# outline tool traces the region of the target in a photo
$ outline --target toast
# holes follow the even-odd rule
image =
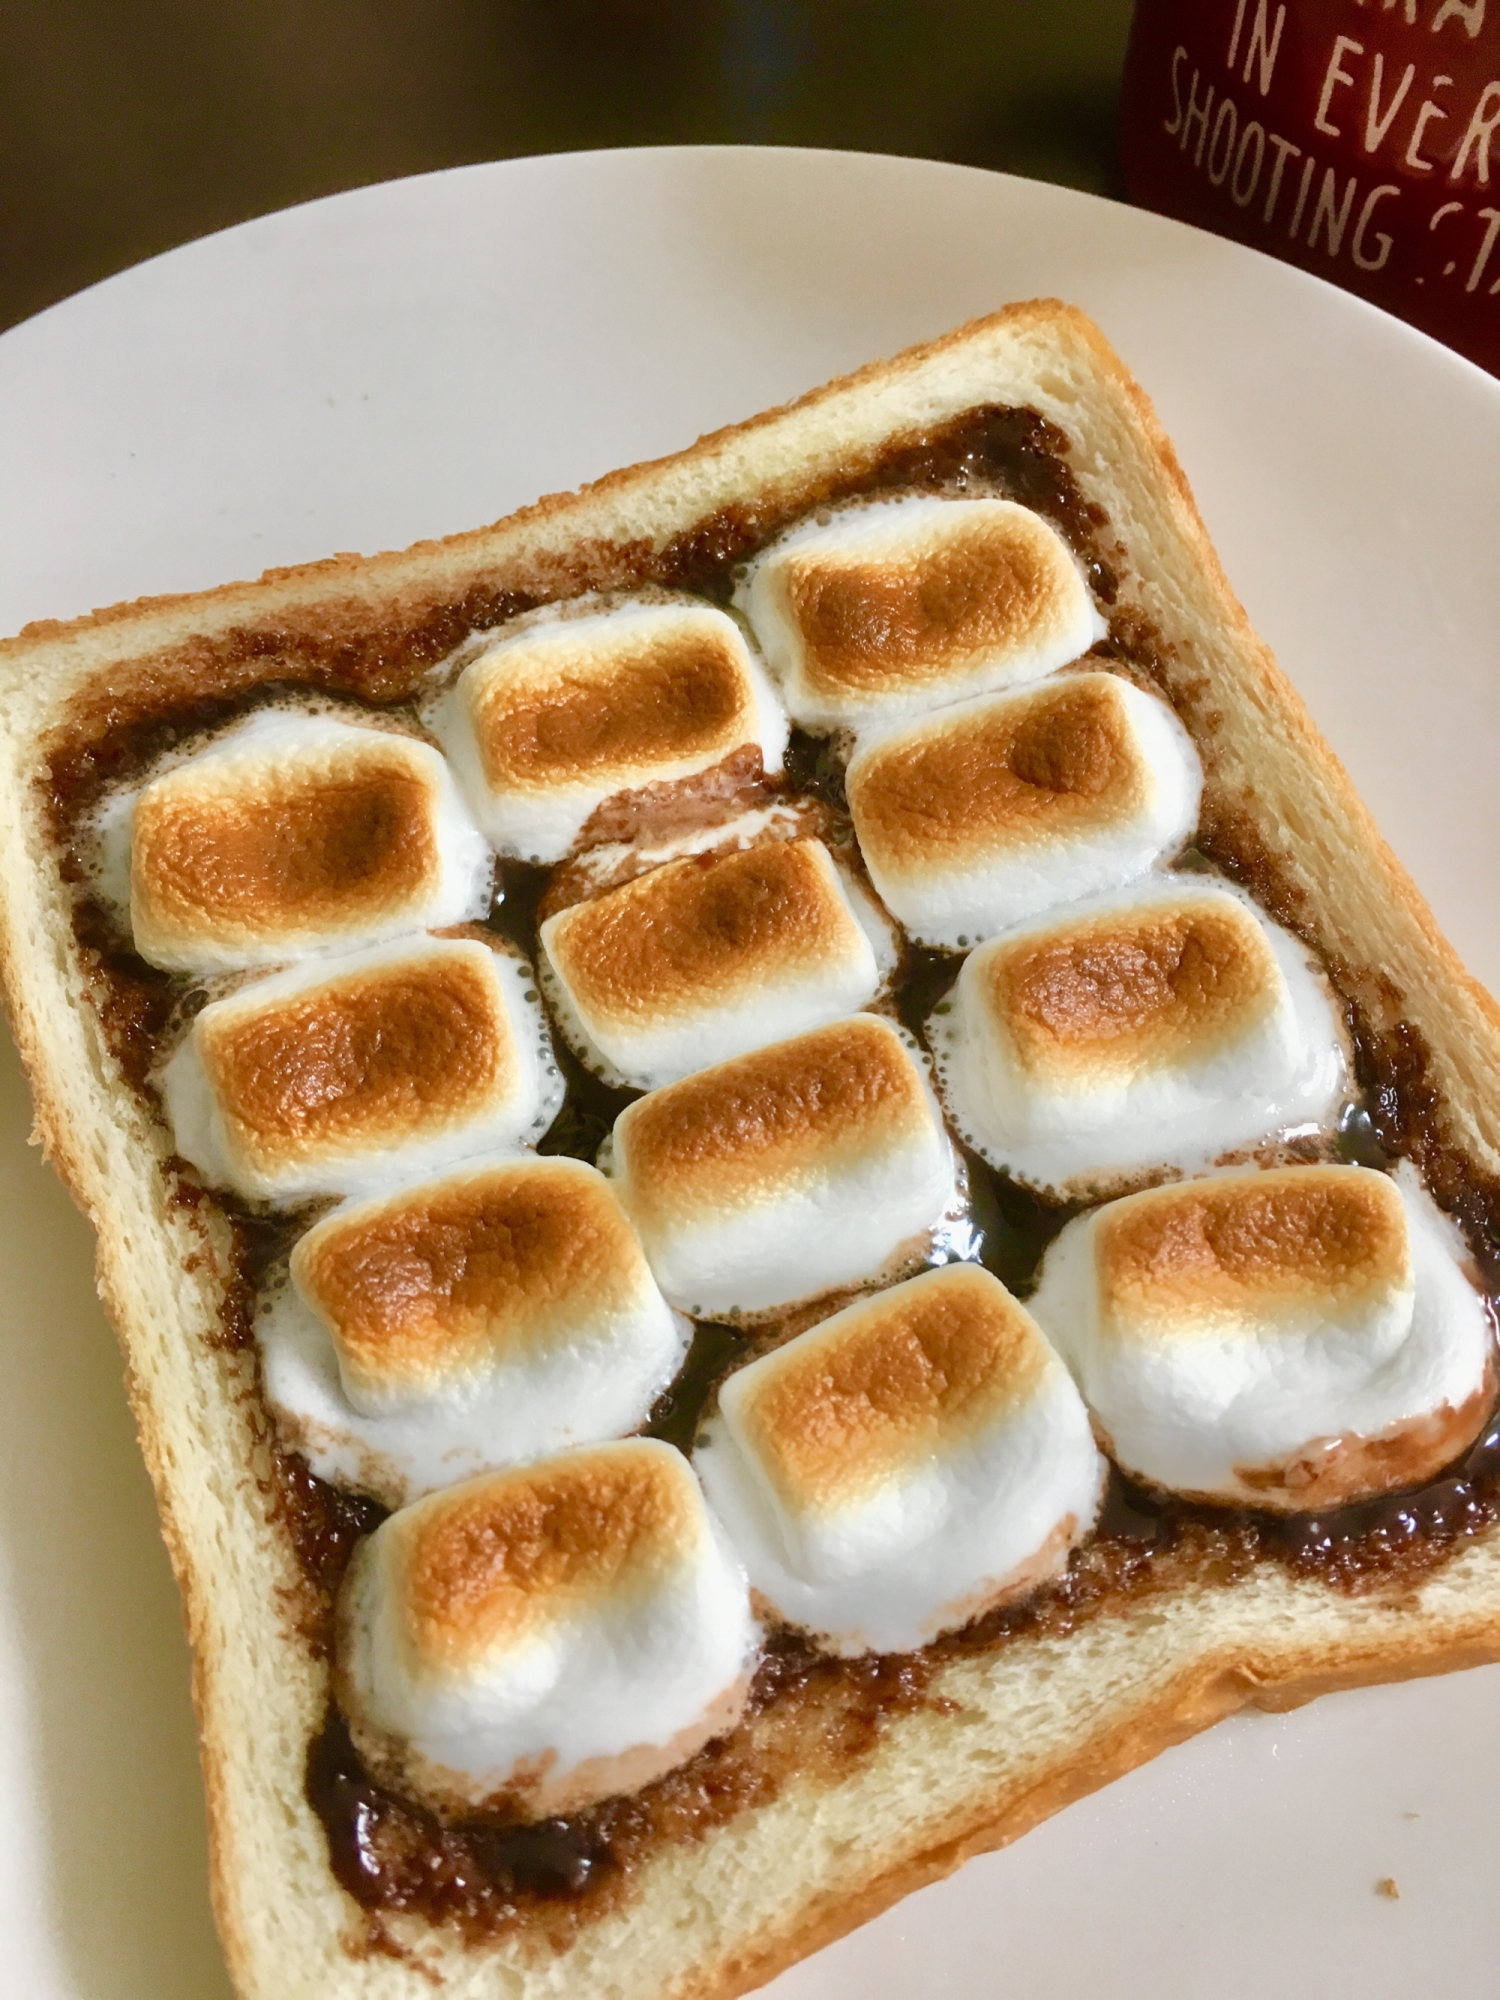
[[[214,1901],[234,1981],[247,2000],[300,1995],[728,1996],[749,1990],[894,1901],[1244,1704],[1288,1708],[1327,1690],[1500,1659],[1500,1440],[1488,1430],[1445,1479],[1316,1519],[1162,1503],[1115,1480],[1096,1531],[1059,1579],[916,1652],[833,1658],[786,1632],[771,1636],[740,1724],[647,1788],[527,1832],[448,1819],[373,1779],[329,1694],[335,1607],[344,1569],[381,1512],[367,1497],[320,1482],[278,1436],[263,1399],[251,1318],[271,1236],[262,1214],[214,1195],[178,1156],[151,1079],[183,1012],[183,986],[142,966],[102,915],[82,854],[85,820],[109,789],[273,691],[405,714],[477,633],[581,592],[667,590],[726,603],[740,565],[794,521],[870,493],[999,491],[1038,510],[1068,541],[1108,628],[1095,662],[1167,697],[1204,763],[1197,863],[1220,872],[1315,952],[1343,1005],[1362,1106],[1345,1140],[1370,1165],[1409,1161],[1492,1282],[1500,1205],[1500,1014],[1459,963],[1233,596],[1148,401],[1096,330],[1070,307],[1020,304],[659,461],[538,504],[496,527],[368,560],[342,557],[196,596],[121,606],[68,625],[37,624],[0,649],[5,776],[0,788],[0,959],[10,1017],[36,1098],[38,1138],[99,1235],[99,1289],[124,1346],[131,1398],[187,1615],[210,1814]],[[695,1341],[696,1394],[725,1371],[724,1335]],[[1019,1258],[1030,1267],[1059,1210]]]

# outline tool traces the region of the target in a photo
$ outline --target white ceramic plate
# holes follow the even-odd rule
[[[1500,986],[1491,884],[1500,854],[1500,507],[1500,386],[1419,335],[1306,276],[1196,232],[1075,193],[943,165],[834,154],[694,149],[520,160],[374,188],[238,228],[114,279],[0,338],[0,631],[142,593],[196,588],[339,549],[374,550],[468,526],[741,417],[1013,298],[1055,293],[1094,314],[1158,402],[1232,578],[1453,938],[1480,976]],[[779,1981],[778,2000],[1071,2000],[1476,1996],[1492,1991],[1500,1952],[1500,1668],[1336,1697],[1291,1717],[1235,1719],[913,1899]],[[175,1598],[120,1389],[116,1351],[91,1292],[89,1234],[25,1141],[29,1107],[8,1049],[0,1092],[0,1925],[0,1990],[36,2000],[207,2000],[227,1992],[207,1909],[202,1814]]]

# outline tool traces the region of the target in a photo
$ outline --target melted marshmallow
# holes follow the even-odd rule
[[[681,781],[706,772],[746,746],[757,748],[765,771],[779,772],[787,736],[787,719],[734,620],[707,604],[651,602],[531,620],[474,659],[431,716],[432,728],[446,746],[481,826],[499,852],[546,864],[563,859],[603,801],[626,790]]]
[[[1301,947],[1238,894],[1182,876],[1148,880],[1117,900],[1070,909],[1036,926],[1004,934],[974,952],[929,1025],[945,1100],[961,1132],[991,1164],[1030,1184],[1077,1193],[1166,1167],[1198,1168],[1218,1156],[1333,1117],[1344,1087],[1345,1055],[1341,1027],[1325,983]]]
[[[615,1123],[611,1169],[664,1294],[679,1309],[710,1317],[765,1311],[878,1276],[893,1260],[927,1247],[931,1231],[956,1200],[954,1156],[921,1065],[890,1021],[859,1015],[701,1072],[631,1103]]]
[[[421,936],[300,965],[265,977],[202,1009],[161,1076],[161,1089],[179,1151],[209,1181],[254,1199],[289,1202],[320,1194],[372,1192],[467,1155],[523,1144],[541,1134],[556,1114],[563,1092],[526,962],[477,939]]]
[[[719,1412],[695,1457],[707,1492],[747,1565],[751,1583],[782,1619],[812,1631],[829,1650],[846,1654],[911,1649],[1030,1589],[1064,1567],[1070,1549],[1093,1525],[1105,1474],[1084,1407],[1064,1367],[1032,1319],[995,1278],[972,1264],[951,1264],[858,1302],[729,1377],[720,1391]]]
[[[1067,1359],[1121,1466],[1151,1484],[1203,1498],[1290,1511],[1316,1510],[1430,1480],[1473,1440],[1493,1399],[1492,1336],[1483,1303],[1462,1268],[1464,1246],[1407,1169],[1397,1182],[1366,1168],[1311,1166],[1227,1174],[1139,1193],[1070,1222],[1048,1252],[1031,1311]]]
[[[488,913],[495,861],[437,750],[411,737],[312,714],[271,711],[259,713],[116,805],[104,827],[104,884],[125,895],[135,947],[147,961],[173,972],[204,975],[277,963],[305,953],[348,950],[406,932],[452,925]]]
[[[686,1356],[687,1328],[664,1302],[608,1181],[581,1161],[528,1155],[475,1163],[389,1196],[344,1204],[298,1239],[289,1280],[258,1323],[264,1390],[285,1442],[301,1452],[319,1477],[369,1492],[391,1507],[485,1470],[552,1454],[571,1445],[625,1435],[639,1426]]]
[[[850,509],[827,523],[805,522],[758,558],[738,596],[795,721],[811,729],[858,728],[1043,676],[1085,654],[1106,630],[1076,563],[1060,535],[1031,509],[996,499],[952,500],[921,497]]]
[[[374,1767],[456,1809],[501,1797],[524,1817],[541,1818],[637,1788],[688,1758],[706,1739],[731,1727],[742,1706],[758,1639],[742,1571],[708,1512],[689,1464],[675,1449],[656,1441],[632,1440],[571,1452],[527,1468],[483,1476],[417,1502],[390,1517],[357,1551],[341,1602],[337,1684],[356,1741]]]
[[[867,898],[843,877],[821,841],[765,842],[740,851],[671,862],[549,918],[541,929],[541,969],[563,1031],[587,1065],[612,1081],[650,1090],[713,1064],[848,1015],[873,999],[896,954],[891,933]]]
[[[1180,848],[1196,824],[1202,780],[1197,755],[1183,727],[1165,703],[1109,673],[1067,674],[1027,689],[964,702],[858,744],[847,771],[847,794],[863,857],[886,905],[918,943],[949,948],[967,946],[1054,907],[1120,888]]]

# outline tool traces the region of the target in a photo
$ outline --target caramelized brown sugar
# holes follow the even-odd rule
[[[494,790],[529,791],[612,780],[623,774],[647,774],[656,766],[725,755],[758,734],[750,688],[734,634],[700,621],[634,638],[606,638],[593,620],[538,627],[539,646],[529,653],[522,641],[471,669],[470,704],[486,780]]]
[[[466,1119],[514,1088],[518,1064],[510,1024],[481,948],[478,955],[460,951],[427,954],[333,978],[307,991],[261,1005],[231,1004],[226,1014],[201,1017],[196,1032],[202,1061],[236,1151],[256,1172],[273,1174],[288,1163],[354,1143],[372,1146],[417,1137]]]
[[[825,849],[818,842],[776,840],[738,851],[669,862],[559,916],[546,932],[547,951],[586,1022],[649,1026],[654,1020],[747,996],[769,978],[815,975],[832,958],[846,958],[864,949],[864,935],[846,903]]]
[[[136,809],[133,840],[132,905],[137,934],[190,944],[198,938],[255,942],[269,934],[336,931],[365,919],[414,907],[439,884],[433,786],[396,739],[368,730],[365,744],[276,766],[267,756],[254,771],[176,772],[146,789]]]
[[[1282,982],[1267,936],[1249,913],[1227,898],[1212,905],[1167,903],[1073,922],[990,947],[982,963],[982,989],[990,1011],[1007,1033],[1020,1064],[1038,1076],[1105,1075],[1202,1060],[1259,1028],[1275,1010]]]
[[[432,1376],[479,1365],[489,1356],[535,1345],[632,1304],[649,1281],[638,1244],[605,1181],[576,1162],[558,1160],[525,1162],[456,1175],[413,1192],[330,1217],[300,1239],[292,1255],[292,1274],[335,1331],[341,1356],[381,1383],[418,1388]]]
[[[849,802],[863,851],[892,873],[920,873],[949,867],[971,855],[988,854],[1109,825],[1138,809],[1147,779],[1112,676],[1070,675],[1022,695],[1009,695],[928,719],[857,758],[849,774]]]

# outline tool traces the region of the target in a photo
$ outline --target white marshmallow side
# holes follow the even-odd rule
[[[253,981],[226,999],[204,1008],[159,1076],[159,1086],[178,1152],[213,1186],[226,1186],[249,1199],[288,1204],[323,1195],[373,1195],[477,1154],[523,1148],[543,1135],[561,1107],[564,1091],[531,969],[524,959],[473,940],[423,937],[311,961]],[[369,971],[421,962],[455,950],[482,955],[516,1059],[515,1086],[449,1121],[433,1120],[415,1134],[394,1141],[390,1132],[329,1142],[273,1172],[262,1171],[243,1157],[208,1079],[200,1051],[200,1038],[227,1009],[247,1014]]]
[[[176,973],[203,976],[282,963],[301,955],[345,952],[414,931],[438,929],[485,917],[492,904],[495,873],[494,854],[468,809],[443,756],[431,745],[405,735],[344,722],[328,715],[272,709],[257,712],[143,788],[115,796],[100,816],[98,881],[102,894],[149,962]],[[189,940],[157,936],[140,923],[132,898],[132,863],[136,810],[143,791],[177,787],[205,776],[251,792],[260,778],[303,764],[311,767],[365,746],[372,738],[382,746],[396,745],[431,791],[437,870],[422,893],[376,915],[369,914],[311,929],[289,923],[266,927],[257,938],[247,938],[237,926],[217,938],[207,918],[202,936]]]
[[[130,935],[132,854],[135,810],[141,787],[108,794],[92,819],[91,887],[124,933]]]
[[[622,1757],[641,1746],[669,1746],[751,1672],[759,1642],[742,1567],[704,1503],[688,1462],[660,1441],[633,1440],[604,1451],[658,1455],[671,1477],[690,1486],[691,1532],[659,1567],[654,1586],[631,1594],[560,1592],[540,1628],[451,1669],[414,1657],[403,1630],[400,1546],[416,1518],[412,1508],[389,1517],[357,1556],[344,1607],[343,1684],[357,1715],[407,1743],[425,1764],[461,1779],[476,1802],[504,1788],[517,1774],[546,1760],[552,1783],[592,1761]],[[463,1487],[414,1504],[427,1509],[456,1500]]]
[[[355,1408],[344,1389],[337,1350],[324,1324],[290,1283],[276,1295],[257,1323],[264,1393],[284,1442],[301,1453],[319,1478],[369,1493],[392,1509],[482,1472],[547,1456],[573,1446],[627,1436],[640,1426],[685,1360],[692,1327],[657,1296],[636,1312],[582,1327],[566,1344],[553,1342],[495,1366],[463,1393],[427,1402],[402,1413],[371,1416]]]
[[[783,1619],[816,1635],[825,1649],[841,1654],[911,1650],[977,1615],[1011,1585],[1039,1583],[1062,1568],[1069,1549],[1091,1531],[1108,1471],[1093,1440],[1087,1412],[1061,1361],[1049,1351],[1044,1381],[1019,1410],[859,1494],[857,1504],[819,1518],[792,1517],[777,1495],[739,1421],[739,1407],[759,1362],[729,1378],[695,1460],[710,1500],[746,1564],[752,1586]],[[865,1308],[861,1303],[787,1345],[810,1342]],[[930,1273],[908,1282],[920,1286],[939,1273]]]
[[[763,667],[733,619],[707,604],[633,603],[593,612],[578,608],[589,600],[576,600],[563,611],[534,618],[471,661],[453,688],[435,702],[424,719],[447,753],[479,825],[497,852],[538,863],[554,864],[568,855],[592,814],[611,796],[648,785],[678,782],[706,771],[746,744],[757,747],[766,773],[780,773],[789,732],[787,717]],[[474,702],[494,677],[514,672],[541,687],[551,657],[560,661],[580,646],[598,649],[592,677],[607,685],[612,656],[683,627],[701,628],[730,652],[743,688],[743,725],[707,750],[689,755],[641,751],[626,758],[606,776],[496,789],[485,773],[476,734]]]
[[[601,1019],[594,1010],[585,1010],[552,955],[552,945],[569,912],[552,917],[541,927],[538,971],[552,1012],[564,1037],[588,1069],[613,1086],[653,1090],[719,1062],[818,1027],[865,1008],[876,997],[899,959],[895,930],[870,897],[822,849],[831,890],[850,919],[848,947],[840,958],[829,955],[811,968],[804,962],[726,992],[718,999],[685,995],[678,1004],[665,1006],[655,1019]]]
[[[957,1203],[956,1158],[919,1060],[911,1055],[930,1114],[919,1129],[905,1129],[863,1159],[819,1159],[815,1141],[796,1171],[751,1199],[721,1203],[684,1199],[671,1219],[647,1221],[636,1198],[639,1177],[631,1151],[631,1109],[621,1115],[599,1164],[614,1177],[658,1282],[670,1303],[697,1318],[762,1313],[877,1278],[902,1254],[916,1251]]]
[[[734,600],[746,617],[795,723],[821,732],[894,720],[964,698],[1035,680],[1083,656],[1108,631],[1077,563],[1060,534],[1032,510],[998,499],[945,499],[920,495],[848,508],[829,522],[804,521],[756,559]],[[848,555],[898,564],[926,553],[933,531],[947,527],[961,508],[1002,524],[1012,521],[1047,537],[1056,596],[1055,613],[1039,637],[992,646],[979,658],[966,658],[960,648],[952,666],[906,689],[833,693],[815,684],[807,670],[806,646],[787,597],[787,559],[809,554]]]
[[[981,835],[964,864],[948,867],[941,856],[910,870],[887,867],[877,842],[866,841],[861,823],[860,784],[880,751],[897,733],[903,742],[950,728],[966,713],[980,721],[1027,694],[988,696],[939,711],[935,717],[902,730],[862,735],[848,767],[848,793],[865,863],[885,904],[917,944],[948,949],[965,948],[1050,910],[1125,887],[1181,848],[1198,824],[1203,774],[1194,744],[1169,705],[1114,675],[1109,678],[1125,713],[1145,783],[1139,805],[1110,825],[1028,839],[998,838],[988,854]]]
[[[1168,1335],[1157,1341],[1103,1339],[1094,1234],[1105,1207],[1075,1219],[1050,1246],[1029,1309],[1067,1362],[1124,1468],[1154,1485],[1253,1506],[1266,1504],[1264,1489],[1240,1479],[1235,1468],[1276,1467],[1335,1437],[1379,1438],[1441,1410],[1461,1408],[1484,1387],[1494,1341],[1484,1304],[1461,1267],[1467,1254],[1454,1226],[1438,1210],[1407,1166],[1396,1177],[1409,1232],[1413,1282],[1337,1323],[1322,1315],[1289,1329],[1240,1325]]]
[[[988,952],[1001,950],[1024,932],[1005,933],[969,956],[951,995],[927,1023],[941,1094],[958,1131],[989,1164],[1041,1189],[1085,1193],[1093,1185],[1168,1169],[1199,1172],[1226,1154],[1335,1122],[1347,1088],[1347,1052],[1341,1021],[1323,972],[1291,935],[1262,916],[1250,899],[1224,886],[1200,889],[1189,876],[1149,877],[1124,896],[1069,908],[1044,926],[1114,908],[1128,910],[1151,902],[1234,896],[1263,929],[1276,962],[1279,987],[1270,1017],[1246,1035],[1225,1042],[1210,1059],[1057,1090],[1036,1087],[1016,1063],[1008,1037],[985,1002],[981,980]]]

